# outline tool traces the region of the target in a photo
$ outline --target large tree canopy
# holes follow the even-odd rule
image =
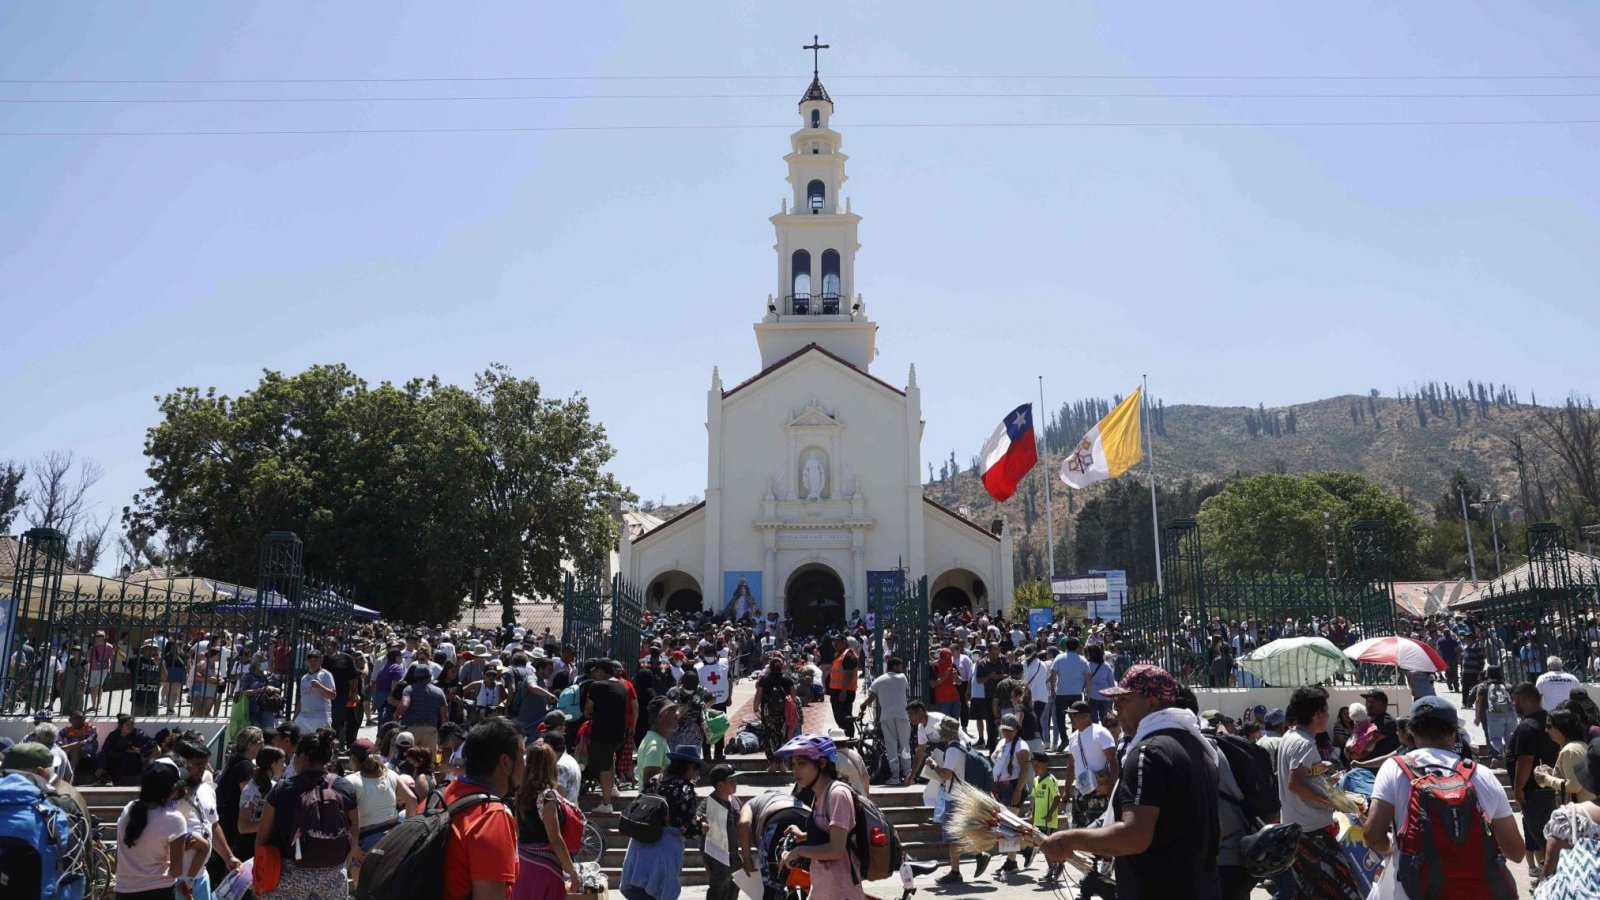
[[[1328,565],[1327,552],[1330,536],[1341,570],[1354,563],[1349,546],[1350,528],[1360,520],[1383,520],[1390,528],[1396,577],[1408,577],[1416,567],[1422,524],[1415,511],[1362,475],[1340,472],[1324,472],[1301,476],[1272,473],[1232,479],[1223,491],[1205,500],[1199,514],[1207,561],[1222,569],[1243,571],[1324,572]]]
[[[315,366],[292,377],[268,371],[256,388],[235,399],[188,386],[159,399],[162,421],[148,431],[145,448],[152,482],[123,513],[130,534],[166,533],[169,543],[188,547],[187,566],[194,572],[244,584],[254,583],[261,537],[274,529],[294,531],[305,541],[307,568],[352,587],[360,601],[400,620],[439,621],[452,617],[477,580],[486,594],[509,604],[519,596],[557,594],[561,560],[602,560],[615,537],[610,510],[628,494],[602,468],[614,455],[601,426],[590,421],[586,400],[545,398],[533,379],[517,379],[499,365],[478,376],[470,391],[431,379],[372,387],[343,365]]]

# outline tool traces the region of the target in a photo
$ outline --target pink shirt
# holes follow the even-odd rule
[[[847,850],[846,856],[830,861],[812,860],[810,866],[812,884],[811,896],[828,898],[832,900],[866,900],[863,885],[852,882],[851,868],[854,864],[852,856]],[[839,781],[830,786],[824,802],[818,803],[813,815],[814,824],[825,829],[835,825],[851,830],[856,825],[852,793],[844,782]]]
[[[90,646],[88,654],[92,668],[99,670],[109,669],[116,652],[113,645],[108,641],[103,644],[95,643]]]

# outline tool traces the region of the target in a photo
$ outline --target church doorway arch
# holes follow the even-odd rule
[[[652,579],[646,594],[649,607],[652,611],[671,611],[689,614],[700,612],[703,607],[703,594],[698,580],[694,576],[680,570],[668,570],[657,575]]]
[[[966,609],[987,609],[987,592],[982,578],[976,573],[964,568],[955,568],[946,571],[933,580],[930,586],[930,610],[937,612]]]
[[[826,564],[815,563],[803,566],[790,576],[785,592],[786,615],[794,622],[794,632],[799,635],[819,635],[835,629],[843,629],[845,622],[845,590],[840,576]]]
[[[933,595],[930,601],[930,607],[932,612],[946,612],[954,610],[966,610],[972,607],[972,599],[964,589],[953,586],[946,586]]]

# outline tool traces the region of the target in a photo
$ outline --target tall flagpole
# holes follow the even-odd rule
[[[1045,496],[1047,519],[1047,538],[1048,582],[1053,591],[1054,563],[1054,546],[1053,505],[1051,497],[1051,483],[1053,476],[1049,469],[1048,449],[1045,431],[1040,418],[1035,416],[1036,431],[1040,448],[1040,456],[1044,463]],[[1042,382],[1042,374],[1039,379],[1040,407],[1039,412],[1041,416],[1045,410]]]
[[[1146,435],[1147,445],[1147,453],[1150,465],[1149,473],[1156,570],[1159,592],[1164,594],[1161,554],[1161,541],[1155,477],[1155,458],[1153,450],[1153,428],[1149,422],[1146,410],[1148,391],[1147,376],[1142,376],[1141,399],[1141,423]]]

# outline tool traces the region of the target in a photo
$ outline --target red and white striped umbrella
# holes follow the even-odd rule
[[[1359,662],[1396,666],[1402,670],[1427,673],[1444,671],[1448,666],[1434,648],[1423,642],[1399,636],[1387,636],[1365,639],[1345,649],[1343,654]]]

